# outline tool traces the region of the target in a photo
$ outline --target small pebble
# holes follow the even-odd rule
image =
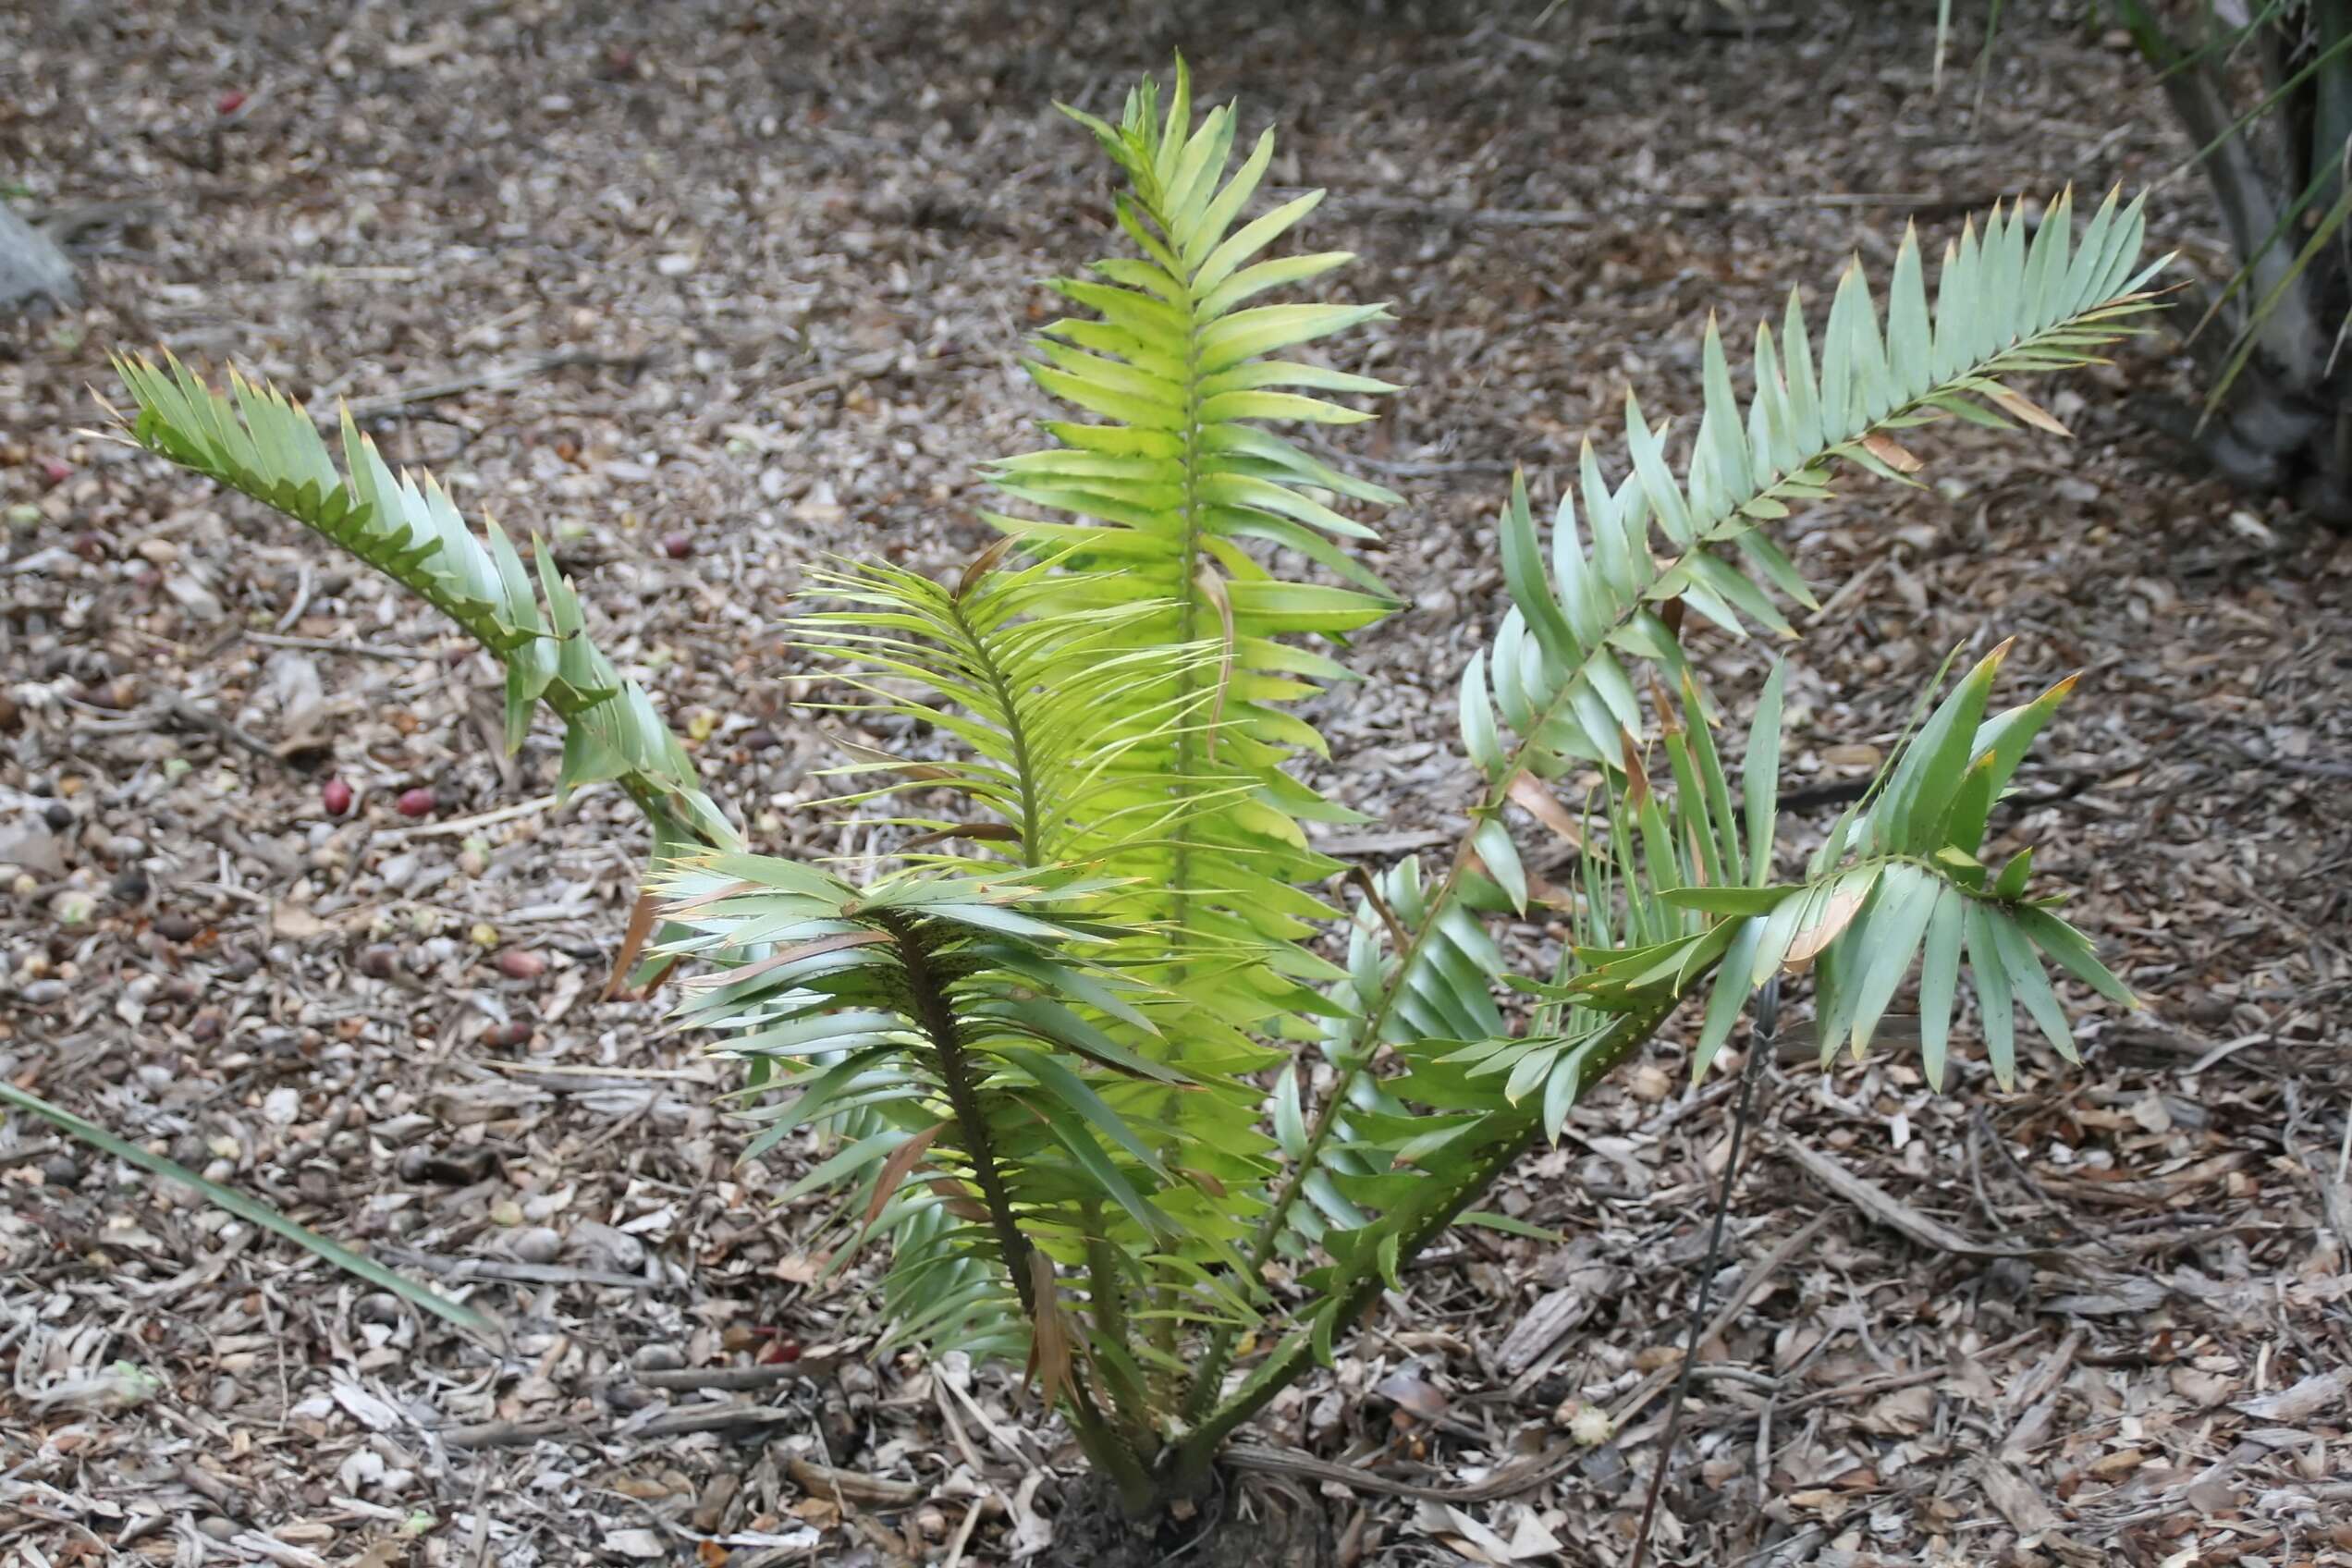
[[[42,1164],[43,1180],[48,1185],[69,1188],[78,1185],[83,1172],[78,1162],[68,1155],[59,1152],[49,1156]]]
[[[358,967],[362,974],[373,979],[384,980],[391,978],[395,973],[398,956],[397,950],[389,945],[378,944],[364,949],[359,956]]]
[[[110,883],[110,893],[116,900],[127,903],[135,903],[144,900],[151,889],[150,880],[142,869],[133,866],[119,871]]]
[[[53,978],[33,981],[23,986],[20,990],[21,998],[26,1004],[35,1007],[52,1006],[64,999],[69,989],[64,981]]]
[[[157,917],[153,923],[153,928],[158,935],[175,943],[185,943],[197,936],[202,927],[199,922],[184,914],[167,913]]]
[[[642,1372],[669,1371],[682,1369],[687,1362],[682,1351],[673,1344],[656,1341],[642,1345],[631,1357],[632,1368]]]
[[[514,1048],[529,1045],[533,1034],[533,1025],[525,1020],[513,1019],[504,1023],[495,1024],[485,1032],[483,1037],[485,1044],[495,1047]]]
[[[512,1239],[511,1247],[512,1254],[522,1262],[540,1265],[552,1264],[561,1254],[563,1247],[562,1238],[552,1229],[537,1227],[521,1232]]]
[[[216,1515],[208,1515],[198,1520],[195,1525],[198,1531],[212,1539],[225,1543],[229,1541],[240,1532],[240,1526],[228,1519]]]
[[[75,815],[70,807],[60,801],[52,801],[43,808],[43,818],[45,824],[53,832],[63,832],[71,827],[76,820]]]
[[[403,1150],[398,1158],[396,1170],[401,1181],[415,1182],[423,1179],[433,1163],[434,1157],[429,1150],[420,1145]]]

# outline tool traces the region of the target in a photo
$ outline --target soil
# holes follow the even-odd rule
[[[1055,1518],[1055,1551],[1060,1561],[1099,1568],[1157,1568],[1179,1562],[1202,1568],[1329,1568],[1340,1560],[1338,1533],[1347,1525],[1334,1519],[1342,1511],[1331,1501],[1292,1483],[1252,1476],[1219,1475],[1216,1488],[1197,1504],[1144,1525],[1123,1516],[1112,1489],[1096,1484],[1076,1490]]]
[[[433,466],[465,506],[543,538],[763,849],[856,856],[865,831],[803,808],[836,789],[777,628],[806,562],[838,550],[947,570],[986,543],[978,463],[1041,441],[1019,346],[1053,311],[1035,281],[1115,247],[1105,167],[1052,100],[1100,111],[1181,45],[1202,90],[1283,136],[1271,184],[1331,189],[1305,242],[1358,253],[1339,291],[1393,305],[1347,352],[1407,391],[1330,451],[1403,490],[1376,563],[1415,606],[1348,655],[1366,678],[1317,705],[1334,755],[1317,782],[1372,820],[1330,842],[1375,865],[1463,826],[1453,682],[1502,603],[1490,523],[1514,463],[1548,501],[1588,434],[1613,452],[1629,385],[1653,415],[1694,410],[1703,323],[1774,317],[1793,284],[1815,310],[1849,254],[1883,278],[1906,220],[1935,248],[1994,197],[2150,189],[2155,239],[2211,277],[2224,254],[2154,86],[2078,7],[2010,3],[1980,92],[1969,6],[1939,92],[1932,5],[1047,4],[1041,0],[128,6],[43,0],[0,8],[0,178],[28,218],[73,213],[83,304],[0,331],[0,1072],[500,1316],[509,1342],[488,1349],[130,1170],[15,1120],[0,1138],[0,1550],[31,1562],[950,1563],[1117,1561],[1074,1504],[1076,1457],[1011,1369],[875,1353],[821,1197],[773,1202],[818,1156],[795,1139],[748,1163],[724,1075],[643,1001],[603,996],[646,846],[609,790],[555,808],[551,735],[500,758],[494,680],[442,624],[263,511],[99,438],[111,351],[157,345],[354,405],[396,459]],[[1947,651],[2016,635],[2013,692],[2084,672],[2004,825],[2149,1004],[2128,1017],[2086,1006],[2082,1066],[2032,1055],[2004,1092],[1973,1047],[1942,1096],[1893,1046],[1866,1064],[1773,1063],[1711,1299],[1738,1306],[1702,1351],[1649,1558],[1658,1564],[2346,1563],[2352,1218],[2346,865],[2352,865],[2352,544],[2196,473],[2125,405],[2184,387],[2161,339],[2038,392],[2075,435],[1921,433],[1922,490],[1863,484],[1782,526],[1807,574],[1838,589],[1791,653],[1792,790],[1866,777]],[[1509,1498],[1333,1500],[1341,1561],[1625,1562],[1727,1146],[1728,1079],[1694,1090],[1673,1041],[1589,1103],[1492,1201],[1564,1244],[1468,1229],[1426,1258],[1334,1366],[1268,1409],[1250,1439],[1433,1486],[1471,1488],[1608,1417],[1607,1440]],[[1770,650],[1714,638],[1703,656],[1728,703],[1754,692]],[[1217,1541],[1307,1560],[1242,1509]]]

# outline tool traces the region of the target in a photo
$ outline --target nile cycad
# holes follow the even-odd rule
[[[1273,153],[1269,132],[1236,163],[1233,109],[1194,117],[1182,66],[1165,104],[1146,82],[1114,125],[1082,115],[1127,181],[1115,208],[1128,251],[1055,288],[1080,313],[1047,328],[1031,368],[1042,389],[1086,415],[1047,424],[1057,445],[995,464],[1003,539],[945,579],[851,561],[820,568],[798,638],[826,658],[835,721],[943,737],[943,756],[847,743],[841,800],[888,835],[880,869],[807,865],[743,852],[643,698],[594,654],[568,593],[543,566],[544,613],[501,534],[484,549],[431,485],[392,480],[359,442],[344,481],[298,409],[241,386],[231,403],[179,372],[127,364],[139,441],[287,511],[440,603],[508,665],[511,712],[543,696],[580,734],[566,777],[618,776],[656,819],[668,954],[695,962],[676,1018],[746,1064],[760,1150],[811,1124],[834,1139],[797,1188],[840,1194],[838,1267],[888,1238],[878,1297],[890,1340],[1023,1361],[1132,1509],[1145,1512],[1201,1485],[1224,1439],[1329,1351],[1404,1265],[1688,1000],[1703,1072],[1759,981],[1809,971],[1826,1044],[1862,1049],[1917,967],[1929,1076],[1941,1080],[1962,974],[1973,980],[1996,1072],[2013,1071],[2015,1005],[2064,1050],[2070,1038],[2045,962],[2119,1000],[2128,996],[2030,881],[2030,857],[1981,861],[1990,815],[2067,683],[1991,717],[1999,650],[1962,675],[1797,876],[1775,866],[1780,675],[1757,705],[1736,790],[1685,631],[1794,633],[1780,603],[1816,601],[1770,527],[1851,465],[1896,478],[1919,465],[1897,437],[1946,413],[1988,425],[2053,424],[2009,379],[2081,362],[2145,307],[2139,210],[2108,200],[2078,234],[2063,196],[2033,234],[2014,208],[1949,246],[1932,298],[1915,237],[1899,249],[1883,314],[1854,268],[1816,336],[1794,294],[1779,331],[1758,328],[1744,405],[1714,326],[1703,345],[1704,410],[1685,450],[1628,398],[1627,453],[1612,465],[1589,446],[1547,533],[1514,482],[1495,535],[1511,608],[1459,683],[1462,743],[1482,781],[1452,854],[1366,876],[1336,962],[1318,950],[1346,865],[1313,849],[1305,824],[1354,820],[1294,771],[1326,746],[1295,704],[1346,677],[1346,640],[1398,605],[1355,550],[1372,535],[1358,513],[1395,497],[1309,453],[1294,428],[1354,423],[1384,385],[1305,356],[1380,311],[1289,297],[1348,258],[1273,251],[1317,198],[1249,213]],[[1574,885],[1547,890],[1521,862],[1508,815],[1516,804],[1559,819],[1562,780],[1585,793]],[[1553,974],[1515,976],[1492,927],[1542,898],[1574,934]]]

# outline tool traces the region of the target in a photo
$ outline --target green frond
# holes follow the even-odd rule
[[[1268,251],[1316,205],[1303,197],[1253,220],[1245,215],[1273,156],[1269,130],[1235,164],[1236,111],[1213,107],[1194,125],[1190,84],[1181,66],[1165,106],[1154,83],[1131,94],[1116,126],[1075,111],[1128,178],[1118,217],[1136,253],[1097,263],[1090,278],[1057,281],[1057,293],[1087,314],[1049,324],[1029,368],[1041,388],[1096,420],[1047,425],[1060,445],[998,462],[990,475],[1005,496],[1047,516],[990,519],[1033,549],[1098,568],[1045,578],[1034,614],[1137,609],[1121,631],[1137,647],[1214,645],[1218,660],[1176,669],[1154,704],[1176,719],[1111,768],[1146,796],[1174,779],[1218,803],[1171,819],[1157,839],[1119,854],[1117,869],[1159,889],[1146,916],[1181,956],[1158,976],[1217,986],[1216,1011],[1232,1026],[1293,1035],[1317,1004],[1305,981],[1329,973],[1296,946],[1327,909],[1296,890],[1339,869],[1308,849],[1299,821],[1348,818],[1287,771],[1296,753],[1326,750],[1314,729],[1287,710],[1342,672],[1297,640],[1343,637],[1378,620],[1398,603],[1353,551],[1372,532],[1338,507],[1395,501],[1384,487],[1344,475],[1268,426],[1353,423],[1368,416],[1323,395],[1379,394],[1387,384],[1294,359],[1293,350],[1380,317],[1379,307],[1268,301],[1269,292],[1323,276],[1348,259],[1335,254],[1270,257]],[[1259,557],[1268,545],[1292,549],[1334,581],[1292,582],[1270,574]],[[1203,951],[1231,960],[1198,966]]]
[[[1576,493],[1562,495],[1548,542],[1541,537],[1524,483],[1515,478],[1497,532],[1510,607],[1489,645],[1465,669],[1458,696],[1464,750],[1487,781],[1469,831],[1448,873],[1403,916],[1403,951],[1388,951],[1386,923],[1359,913],[1349,967],[1323,1047],[1340,1077],[1315,1145],[1337,1134],[1375,1053],[1421,1038],[1464,1037],[1448,1021],[1476,1016],[1503,974],[1453,936],[1477,907],[1525,907],[1528,884],[1506,823],[1514,788],[1588,766],[1609,782],[1615,815],[1629,802],[1625,761],[1646,729],[1635,670],[1652,663],[1685,692],[1683,719],[1663,739],[1679,801],[1704,807],[1704,820],[1684,828],[1666,820],[1654,796],[1608,836],[1619,859],[1606,869],[1610,902],[1659,879],[1677,856],[1697,855],[1691,880],[1756,885],[1768,864],[1744,864],[1727,794],[1689,788],[1707,773],[1710,710],[1665,611],[1679,604],[1740,637],[1751,624],[1788,634],[1772,593],[1815,603],[1794,566],[1760,526],[1826,493],[1841,461],[1899,478],[1891,463],[1917,466],[1888,434],[1964,410],[1980,422],[2053,423],[2000,379],[2017,372],[2084,363],[2145,307],[2141,204],[2107,200],[2076,241],[2068,198],[2062,194],[2029,243],[2021,211],[1996,212],[1947,250],[1932,309],[1915,233],[1905,236],[1882,318],[1857,265],[1840,281],[1817,355],[1797,296],[1792,293],[1780,337],[1758,328],[1748,403],[1738,401],[1719,330],[1710,320],[1703,348],[1704,410],[1680,472],[1670,464],[1665,435],[1628,396],[1628,472],[1613,485],[1586,442]],[[1663,940],[1689,916],[1636,900],[1622,909],[1625,941]],[[1279,1197],[1261,1228],[1261,1252],[1291,1226],[1302,1182]]]
[[[1796,569],[1758,526],[1825,493],[1840,460],[1893,478],[1917,463],[1888,435],[1946,413],[2055,424],[1999,378],[2084,361],[2144,307],[2140,207],[2108,200],[2076,243],[2064,196],[2028,245],[2021,214],[1994,212],[1980,241],[1972,225],[1948,251],[1932,310],[1914,234],[1905,237],[1883,322],[1856,266],[1835,293],[1819,359],[1795,294],[1779,340],[1758,329],[1748,404],[1738,403],[1719,331],[1710,321],[1703,350],[1704,410],[1680,472],[1669,464],[1666,437],[1628,397],[1628,473],[1612,486],[1588,442],[1580,459],[1581,523],[1574,495],[1562,496],[1547,549],[1522,482],[1515,480],[1498,531],[1510,611],[1460,685],[1463,745],[1488,785],[1451,868],[1429,888],[1411,863],[1377,884],[1387,912],[1359,911],[1322,1050],[1337,1072],[1334,1093],[1303,1132],[1295,1168],[1259,1222],[1253,1260],[1313,1242],[1348,1267],[1410,1231],[1432,1183],[1396,1165],[1414,1133],[1410,1106],[1514,1119],[1552,1131],[1623,1039],[1623,1020],[1669,1010],[1687,986],[1735,954],[1755,975],[1769,972],[1813,926],[1801,918],[1888,899],[1903,910],[1884,929],[1899,938],[1920,911],[1907,876],[1886,883],[1853,866],[1769,915],[1726,922],[1663,894],[1697,887],[1721,903],[1770,884],[1770,792],[1750,793],[1745,847],[1709,736],[1710,712],[1665,611],[1677,604],[1742,637],[1750,624],[1789,635],[1772,592],[1814,604]],[[1585,766],[1599,773],[1608,800],[1582,861],[1586,937],[1538,1029],[1510,1040],[1495,1025],[1493,990],[1507,978],[1473,911],[1526,907],[1530,886],[1506,820],[1516,790]],[[1645,727],[1634,670],[1655,663],[1684,693],[1660,741],[1675,791],[1666,802],[1634,762]],[[1719,1050],[1748,991],[1721,982],[1710,1000],[1700,1060]],[[1919,832],[1937,791],[1906,776],[1880,816]],[[1857,1014],[1882,1006],[1882,968],[1851,990]],[[1408,1064],[1403,1076],[1382,1080],[1370,1071],[1385,1051]],[[1483,1122],[1447,1131],[1456,1160]],[[1770,760],[1777,762],[1778,676],[1771,686]],[[1317,1194],[1327,1187],[1350,1203],[1342,1213]],[[1834,942],[1824,970],[1841,974]]]
[[[1207,805],[1172,778],[1141,776],[1128,762],[1139,749],[1158,751],[1167,734],[1206,720],[1214,687],[1181,676],[1216,669],[1222,652],[1216,644],[1160,644],[1134,638],[1133,627],[1163,608],[1148,601],[1070,610],[1053,608],[1069,581],[1053,561],[1005,568],[1001,545],[948,582],[885,564],[840,563],[811,570],[809,587],[832,607],[805,615],[794,622],[802,646],[827,656],[836,671],[826,678],[853,687],[863,700],[818,705],[860,717],[885,716],[927,726],[962,742],[939,759],[860,758],[839,772],[894,776],[857,799],[916,790],[944,790],[986,815],[904,819],[920,832],[1003,843],[1016,864],[1104,861],[1126,848],[1164,839],[1174,817]]]
[[[577,594],[544,547],[536,551],[536,580],[494,519],[478,538],[432,476],[395,473],[344,414],[341,469],[304,407],[270,386],[230,374],[231,394],[224,397],[167,353],[161,366],[143,357],[117,357],[114,362],[136,407],[123,432],[135,444],[272,507],[405,587],[447,616],[499,661],[506,673],[506,740],[509,750],[519,748],[535,706],[544,701],[567,726],[559,790],[617,779],[654,825],[657,855],[694,845],[732,848],[740,837],[701,786],[693,763],[636,681],[622,679],[588,635]]]
[[[866,1113],[853,1136],[788,1192],[848,1188],[852,1236],[888,1230],[896,1243],[886,1292],[899,1337],[935,1348],[998,1349],[1022,1312],[1027,1274],[1006,1264],[1035,1248],[1059,1264],[1076,1264],[1081,1238],[1104,1231],[1147,1253],[1182,1236],[1181,1206],[1161,1207],[1163,1194],[1190,1189],[1194,1179],[1163,1163],[1150,1116],[1154,1090],[1211,1086],[1112,1037],[1107,1019],[1148,1037],[1171,1002],[1101,962],[1121,932],[1091,913],[1106,886],[1081,867],[1000,868],[987,876],[896,875],[863,888],[799,864],[734,851],[674,862],[655,878],[675,936],[662,951],[716,966],[683,984],[675,1025],[717,1035],[717,1051],[749,1064],[762,1092],[791,1096],[753,1150],[852,1108]],[[1108,1201],[1121,1209],[1120,1225],[1108,1226],[1095,1208]]]
[[[1683,748],[1671,796],[1627,779],[1588,821],[1580,854],[1584,900],[1567,914],[1580,935],[1549,984],[1509,977],[1481,932],[1427,969],[1454,982],[1416,986],[1394,1011],[1412,1019],[1385,1040],[1395,1072],[1342,1074],[1346,1102],[1323,1128],[1309,1130],[1289,1080],[1279,1089],[1274,1125],[1305,1196],[1286,1218],[1284,1251],[1330,1260],[1303,1276],[1314,1311],[1293,1332],[1329,1337],[1315,1313],[1383,1280],[1484,1182],[1482,1162],[1558,1132],[1580,1096],[1685,999],[1707,998],[1696,1056],[1699,1072],[1717,1055],[1753,989],[1776,970],[1814,973],[1825,1059],[1842,1046],[1861,1054],[1905,977],[1919,966],[1925,1072],[1941,1086],[1957,979],[1964,964],[1975,976],[1992,1068],[2005,1085],[2014,1071],[2012,1005],[2020,1006],[2063,1054],[2073,1055],[2071,1035],[2046,971],[2052,967],[2126,1006],[2131,995],[2098,960],[2088,940],[2027,888],[2027,853],[1993,874],[1966,851],[1983,832],[1982,807],[2012,775],[2027,743],[2073,681],[1990,720],[1982,717],[2001,651],[1970,670],[1888,766],[1874,810],[1853,819],[1839,849],[1795,882],[1770,881],[1769,832],[1780,749],[1776,701],[1750,743],[1745,792],[1751,804],[1748,876],[1730,876],[1744,857],[1722,833],[1729,790],[1719,763],[1670,730],[1662,749]],[[1473,1016],[1499,978],[1539,1003],[1524,1035]],[[1401,922],[1427,907],[1410,862],[1381,888]],[[1365,929],[1351,961],[1362,985],[1376,984],[1382,953]]]
[[[2069,196],[2061,194],[2028,244],[2023,212],[1993,210],[1980,241],[1972,224],[1947,251],[1931,311],[1916,234],[1907,232],[1897,257],[1883,323],[1857,263],[1841,279],[1820,342],[1819,371],[1797,295],[1791,294],[1781,339],[1758,327],[1746,406],[1736,398],[1721,334],[1710,321],[1703,349],[1704,409],[1681,472],[1669,466],[1664,427],[1652,427],[1628,396],[1628,475],[1612,488],[1588,443],[1581,458],[1583,509],[1564,493],[1544,548],[1523,486],[1515,484],[1499,529],[1511,605],[1481,674],[1465,681],[1464,738],[1492,780],[1525,770],[1550,778],[1577,762],[1614,766],[1622,731],[1642,731],[1627,661],[1660,661],[1679,680],[1681,650],[1659,612],[1676,602],[1738,637],[1751,625],[1789,635],[1775,591],[1815,608],[1810,590],[1759,525],[1827,493],[1839,462],[1898,479],[1918,465],[1892,434],[1953,412],[2004,426],[2009,417],[2055,429],[2054,422],[2003,381],[2012,374],[2084,364],[2145,308],[2141,202],[2121,209],[2112,195],[2075,242]]]

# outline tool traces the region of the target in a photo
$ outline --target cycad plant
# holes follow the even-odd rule
[[[127,362],[135,440],[293,515],[427,594],[507,663],[511,713],[543,698],[573,728],[565,778],[619,777],[655,822],[664,955],[692,961],[675,1019],[744,1064],[762,1149],[810,1127],[829,1141],[797,1188],[841,1194],[837,1266],[887,1243],[876,1302],[888,1341],[1023,1363],[1130,1512],[1146,1515],[1204,1486],[1224,1441],[1354,1328],[1403,1267],[1688,1000],[1698,1007],[1695,1071],[1712,1065],[1753,987],[1780,972],[1811,973],[1824,1049],[1863,1049],[1916,964],[1928,1077],[1940,1084],[1962,972],[1972,980],[1995,1073],[2009,1081],[2016,1006],[2064,1053],[2071,1037],[2046,964],[2121,1002],[2130,998],[2030,878],[2030,854],[1983,859],[1990,822],[2026,748],[2072,685],[1997,709],[2003,649],[1978,659],[1922,715],[1871,790],[1798,865],[1778,854],[1779,669],[1748,722],[1736,788],[1688,632],[1792,634],[1779,603],[1816,601],[1769,528],[1851,464],[1894,480],[1918,466],[1898,436],[1945,413],[1994,427],[2053,423],[2006,378],[2080,363],[2144,308],[2140,212],[2109,199],[2078,233],[2064,196],[2035,230],[2002,211],[1947,248],[1932,301],[1916,237],[1902,243],[1883,313],[1851,269],[1817,333],[1793,296],[1780,329],[1757,332],[1745,403],[1715,328],[1704,342],[1704,412],[1686,444],[1628,400],[1628,459],[1615,471],[1589,446],[1548,529],[1514,483],[1495,533],[1511,606],[1460,682],[1462,744],[1484,782],[1454,853],[1368,875],[1314,850],[1305,824],[1354,820],[1298,778],[1295,760],[1326,748],[1295,704],[1345,678],[1345,641],[1399,604],[1352,551],[1388,492],[1339,472],[1298,444],[1298,425],[1354,423],[1384,385],[1298,354],[1378,311],[1286,298],[1348,257],[1272,253],[1315,196],[1245,216],[1273,153],[1269,132],[1235,164],[1233,109],[1194,116],[1181,64],[1165,102],[1147,81],[1114,125],[1077,114],[1119,166],[1124,253],[1056,287],[1074,313],[1045,329],[1031,371],[1074,415],[1047,427],[1054,446],[996,464],[998,542],[945,578],[848,561],[817,571],[799,637],[830,672],[820,706],[944,739],[943,756],[849,746],[839,807],[891,827],[880,864],[814,864],[749,852],[707,799],[643,696],[594,653],[569,590],[542,565],[539,591],[496,530],[483,547],[431,484],[395,479],[350,435],[344,479],[300,409],[241,383],[225,398],[183,371]],[[1513,812],[1582,818],[1574,886],[1552,891],[1523,867]],[[1514,974],[1508,931],[1544,897],[1575,938],[1545,974]]]

